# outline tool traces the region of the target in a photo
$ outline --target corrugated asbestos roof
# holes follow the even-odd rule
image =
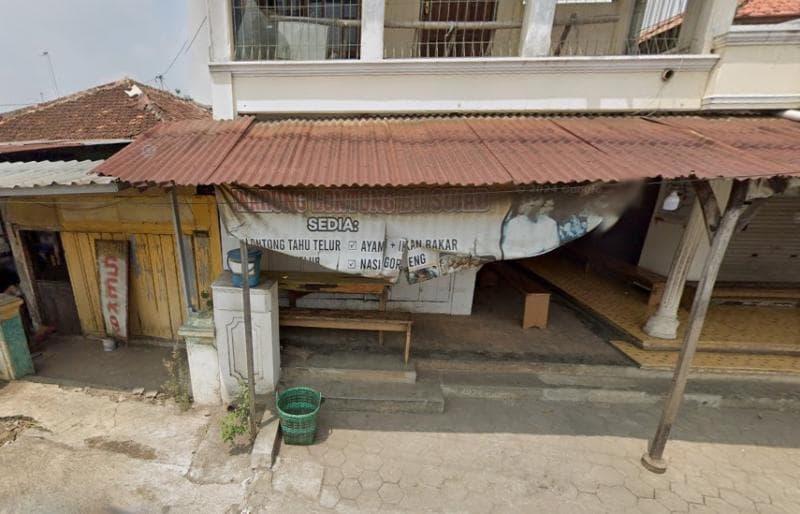
[[[100,160],[90,160],[74,161],[34,161],[0,162],[0,190],[13,189],[41,188],[49,186],[80,186],[100,184],[110,184],[116,182],[115,178],[96,174],[92,170],[104,161]]]
[[[516,185],[684,177],[713,178],[800,174],[800,124],[778,118],[711,118],[696,116],[666,116],[662,117],[618,116],[572,117],[495,116],[459,117],[375,118],[257,122],[248,117],[232,121],[187,121],[158,125],[106,161],[96,171],[133,183],[222,184],[283,187],[476,186]]]

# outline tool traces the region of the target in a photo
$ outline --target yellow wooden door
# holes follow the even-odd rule
[[[177,339],[177,331],[185,319],[186,306],[181,288],[180,267],[176,256],[174,236],[167,234],[138,234],[87,232],[62,232],[61,235],[83,333],[89,335],[101,335],[105,332],[100,308],[95,249],[95,241],[103,239],[129,240],[130,275],[129,288],[129,324],[131,337],[170,339]],[[207,256],[195,260],[208,260]]]

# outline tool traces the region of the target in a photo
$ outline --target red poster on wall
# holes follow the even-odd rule
[[[128,336],[128,241],[97,240],[95,243],[97,259],[101,307],[106,333],[110,337],[119,340],[127,340]]]

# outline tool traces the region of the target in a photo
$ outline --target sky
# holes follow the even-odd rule
[[[51,57],[60,96],[127,77],[155,86],[154,76],[164,72],[184,44],[190,40],[198,27],[190,27],[188,3],[196,0],[0,0],[0,112],[19,108],[24,104],[57,98],[46,57],[41,55],[46,49]],[[191,94],[190,73],[190,53],[182,53],[164,79],[166,88]]]

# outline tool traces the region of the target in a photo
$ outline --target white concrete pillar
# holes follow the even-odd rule
[[[209,312],[199,314],[191,314],[184,325],[178,331],[178,335],[184,338],[186,345],[193,401],[199,405],[219,405],[222,400],[220,386],[220,369],[215,339],[215,329],[212,316]]]
[[[227,62],[233,60],[233,31],[234,31],[231,7],[231,2],[225,1],[207,0],[208,32],[209,43],[208,54],[208,59],[212,62]]]
[[[231,72],[211,72],[212,115],[215,120],[230,120],[235,118],[237,114],[236,103],[233,86],[233,78]]]
[[[544,57],[549,55],[552,41],[551,35],[554,22],[556,7],[556,0],[526,0],[523,17],[523,22],[520,37],[520,57]]]
[[[647,321],[643,328],[646,333],[654,337],[665,339],[676,339],[679,324],[678,312],[686,280],[699,244],[704,237],[706,231],[704,218],[700,208],[699,201],[695,199],[685,228],[674,254],[664,292],[657,309]]]
[[[221,379],[221,394],[224,402],[229,403],[238,394],[239,380],[247,377],[247,370],[242,292],[241,288],[233,286],[230,271],[224,271],[212,286],[215,332]],[[280,371],[280,356],[277,284],[271,281],[263,280],[259,285],[250,288],[255,386],[256,394],[266,394],[274,391],[279,379]]]
[[[385,4],[384,0],[362,0],[360,54],[360,59],[366,61],[378,61],[383,59],[384,37],[384,26]]]
[[[694,54],[706,54],[711,52],[714,38],[726,33],[730,30],[737,8],[737,0],[688,0],[683,22],[680,31],[678,45],[679,51]]]

